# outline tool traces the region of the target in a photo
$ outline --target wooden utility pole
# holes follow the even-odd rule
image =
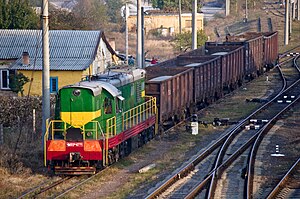
[[[193,6],[192,17],[192,47],[193,51],[195,49],[197,49],[197,0],[194,0]]]
[[[48,6],[48,0],[43,0],[43,7],[42,5],[43,10],[42,14],[43,24],[43,30],[42,28],[43,36],[43,68],[42,75],[42,96],[43,94],[42,101],[42,132],[43,130],[42,137],[42,142],[44,145],[44,135],[46,131],[46,122],[49,117],[50,119],[50,72],[49,51],[49,35]]]

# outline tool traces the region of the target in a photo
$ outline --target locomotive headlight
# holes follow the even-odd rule
[[[87,132],[86,134],[89,138],[92,134],[92,132]]]
[[[82,92],[78,89],[75,89],[73,92],[74,97],[75,96],[79,96],[81,93]]]

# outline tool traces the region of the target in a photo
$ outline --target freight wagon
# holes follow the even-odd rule
[[[186,109],[192,105],[193,101],[193,94],[192,90],[193,86],[193,71],[191,68],[177,67],[169,67],[154,66],[146,68],[147,76],[146,91],[146,95],[152,96],[156,98],[157,105],[158,109],[158,119],[159,123],[176,120],[176,121],[180,121],[184,118]]]
[[[157,100],[159,112],[160,124],[177,118],[181,118],[184,111],[185,116],[223,96],[224,94],[233,90],[242,84],[245,79],[251,79],[262,73],[265,65],[270,65],[276,63],[278,49],[277,36],[277,32],[272,33],[246,33],[242,35],[227,37],[227,42],[206,42],[204,47],[180,55],[173,59],[163,62],[151,67],[146,68],[147,73],[146,90],[146,95],[154,95],[160,100]],[[173,79],[175,76],[179,79],[184,79],[182,67],[187,68],[193,68],[193,73],[192,82],[189,81],[189,92],[193,93],[192,98],[183,98],[181,104],[187,106],[171,106],[170,101],[174,100],[171,95],[167,96],[166,90],[160,89],[167,87],[168,83],[172,81],[172,87],[168,87],[168,92],[174,95],[174,99],[182,95],[177,88],[179,87]],[[186,89],[186,83],[178,82],[184,85]],[[270,48],[274,48],[273,52]]]

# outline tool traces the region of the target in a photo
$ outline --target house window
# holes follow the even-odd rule
[[[50,93],[57,93],[58,91],[58,77],[50,77]]]
[[[3,89],[9,89],[9,71],[7,70],[0,70],[1,71],[0,78],[1,82],[0,83],[0,88]]]

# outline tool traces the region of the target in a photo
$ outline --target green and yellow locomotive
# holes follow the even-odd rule
[[[45,134],[45,164],[57,174],[94,174],[97,168],[104,167],[116,161],[120,158],[130,153],[131,151],[145,143],[154,136],[156,128],[156,98],[145,96],[145,70],[141,69],[130,69],[114,69],[100,75],[94,76],[88,81],[82,81],[78,83],[64,87],[59,92],[57,97],[56,112],[56,118],[47,122],[47,130]]]

